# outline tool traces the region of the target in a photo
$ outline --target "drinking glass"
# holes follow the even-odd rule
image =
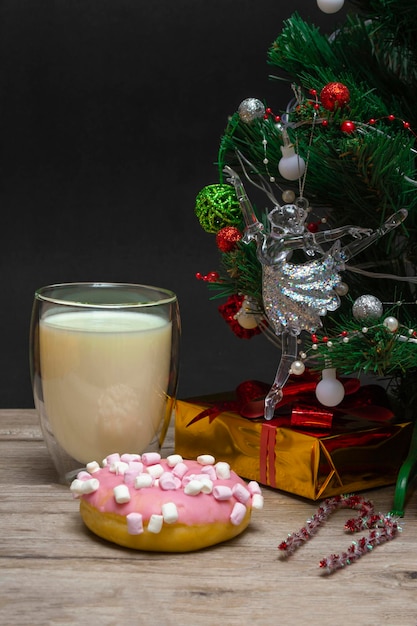
[[[147,285],[112,283],[64,283],[42,287],[35,292],[30,331],[30,354],[31,376],[34,399],[45,441],[61,482],[68,483],[78,471],[90,461],[100,462],[111,453],[139,453],[160,449],[170,420],[176,398],[179,362],[180,318],[176,294],[168,290]]]

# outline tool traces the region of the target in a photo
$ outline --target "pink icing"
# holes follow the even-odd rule
[[[250,495],[245,482],[234,472],[230,471],[230,478],[217,478],[211,472],[211,476],[202,471],[202,466],[199,462],[191,460],[182,461],[187,468],[182,477],[178,476],[175,467],[171,468],[165,459],[153,459],[161,464],[164,470],[162,484],[156,483],[149,487],[135,488],[131,481],[131,474],[128,469],[125,475],[111,472],[108,464],[94,473],[94,478],[98,479],[100,486],[98,490],[93,493],[80,495],[84,499],[101,512],[119,514],[137,522],[138,518],[134,514],[140,514],[144,523],[148,523],[151,515],[160,515],[165,504],[174,502],[178,512],[178,523],[188,525],[196,525],[217,522],[226,523],[230,521],[235,524],[243,520],[247,507],[241,502],[243,493],[248,494],[246,505],[251,506]],[[215,493],[222,492],[229,492],[231,497],[218,501],[212,493],[199,493],[195,495],[188,495],[184,493],[184,487],[190,480],[190,476],[199,477],[212,480]],[[130,494],[130,501],[122,504],[117,503],[114,496],[114,488],[122,484],[128,487]],[[145,456],[145,461],[142,454],[142,462],[151,460]],[[116,460],[118,455],[111,455],[112,460]],[[168,482],[173,488],[167,489]],[[149,469],[145,466],[142,471]],[[227,486],[228,490],[222,488]]]

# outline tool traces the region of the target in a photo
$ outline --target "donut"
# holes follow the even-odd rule
[[[258,483],[254,481],[247,483],[231,470],[228,463],[217,461],[212,455],[201,455],[195,460],[186,460],[176,453],[163,459],[158,452],[148,452],[141,455],[115,453],[106,457],[101,466],[95,461],[88,464],[71,483],[70,489],[74,497],[80,500],[80,515],[87,528],[99,537],[122,546],[139,550],[165,552],[187,552],[197,550],[229,540],[243,532],[250,522],[252,509],[262,509],[263,497]]]

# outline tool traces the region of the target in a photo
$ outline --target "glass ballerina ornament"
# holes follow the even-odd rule
[[[262,297],[265,314],[275,335],[281,337],[281,356],[274,381],[265,399],[264,416],[268,421],[273,418],[275,409],[283,397],[283,391],[298,353],[298,338],[302,331],[314,332],[323,325],[321,319],[329,311],[334,311],[341,305],[337,290],[341,282],[340,272],[344,270],[346,262],[402,223],[408,215],[404,208],[394,214],[375,230],[349,225],[314,233],[307,229],[305,222],[308,212],[308,201],[302,197],[295,200],[294,204],[279,205],[267,183],[263,180],[261,188],[273,202],[274,207],[268,214],[268,229],[257,218],[240,177],[231,167],[225,166],[224,172],[235,189],[245,223],[245,229],[242,241],[247,244],[256,241],[258,259],[262,266]],[[301,263],[291,262],[292,253],[298,249],[305,253],[307,260]],[[347,235],[354,240],[342,246],[342,239]],[[322,246],[329,242],[330,246],[326,251]]]

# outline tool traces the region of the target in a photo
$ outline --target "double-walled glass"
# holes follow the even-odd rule
[[[158,450],[163,442],[176,398],[179,361],[180,319],[176,295],[172,291],[145,285],[110,283],[69,283],[46,286],[35,292],[30,336],[31,372],[34,400],[45,441],[57,471],[60,482],[68,482],[81,467],[93,460],[100,462],[110,453],[141,453],[148,450]]]

